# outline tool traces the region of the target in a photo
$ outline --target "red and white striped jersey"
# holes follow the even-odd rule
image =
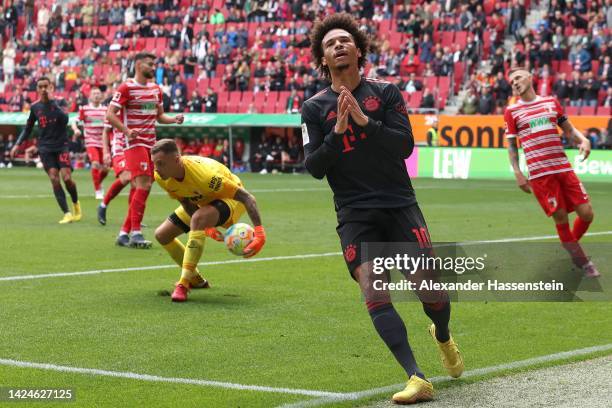
[[[155,125],[158,111],[158,107],[162,105],[162,92],[159,86],[153,83],[140,84],[135,81],[127,81],[120,85],[115,93],[111,102],[111,105],[122,108],[120,119],[128,129],[136,129],[141,132],[134,140],[128,141],[125,136],[125,149],[129,149],[137,146],[143,146],[151,149],[156,141]]]
[[[518,138],[525,154],[530,179],[536,178],[551,174],[565,172],[573,170],[564,150],[557,127],[564,123],[567,119],[559,102],[553,97],[544,97],[538,96],[533,102],[525,102],[520,100],[516,103],[507,107],[504,114],[507,138]]]
[[[86,105],[79,108],[78,121],[83,124],[85,144],[86,147],[91,147],[102,148],[102,136],[103,124],[106,116],[107,106],[101,104],[97,107],[90,105]]]

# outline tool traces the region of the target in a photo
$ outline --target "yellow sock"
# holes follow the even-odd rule
[[[179,239],[175,238],[171,243],[162,246],[168,253],[178,266],[182,267],[185,251],[185,247]],[[196,267],[193,275],[196,276],[200,274],[198,268]]]
[[[185,286],[190,285],[190,281],[195,277],[198,263],[202,255],[204,247],[205,233],[204,231],[190,231],[189,236],[182,263],[182,274],[179,283]]]

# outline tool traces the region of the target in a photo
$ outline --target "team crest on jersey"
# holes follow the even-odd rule
[[[381,104],[381,99],[375,96],[370,96],[365,98],[362,102],[366,110],[372,112],[376,111],[380,108]]]
[[[557,207],[557,201],[555,197],[549,197],[548,200],[549,205],[551,209],[556,209]]]
[[[147,171],[148,169],[148,163],[146,162],[140,162],[140,166],[142,171]]]
[[[337,114],[334,110],[330,111],[326,118],[326,121],[329,121],[333,119],[337,118]]]
[[[351,262],[355,260],[356,256],[356,246],[352,244],[350,244],[345,248],[344,252],[344,256],[347,262]]]

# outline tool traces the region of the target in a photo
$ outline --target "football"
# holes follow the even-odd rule
[[[225,233],[224,237],[224,241],[229,251],[236,255],[241,256],[243,255],[243,251],[254,238],[254,230],[249,224],[243,223],[236,223],[228,228]]]

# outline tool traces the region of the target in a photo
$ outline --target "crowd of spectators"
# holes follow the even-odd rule
[[[310,55],[308,34],[313,20],[334,12],[345,11],[353,14],[371,37],[373,45],[365,72],[368,76],[392,79],[407,93],[423,93],[416,108],[442,108],[439,90],[422,86],[428,77],[454,77],[454,90],[469,89],[461,106],[464,113],[498,113],[508,103],[511,93],[504,75],[510,65],[521,64],[533,70],[539,94],[557,94],[571,106],[610,106],[608,90],[612,76],[610,30],[612,15],[610,0],[551,0],[548,12],[533,31],[526,28],[526,18],[531,8],[530,0],[513,0],[507,3],[488,0],[395,2],[390,0],[249,1],[245,0],[106,0],[56,1],[10,0],[0,11],[0,32],[2,36],[2,74],[4,86],[0,106],[9,111],[27,110],[35,89],[34,78],[44,74],[50,76],[72,112],[86,102],[90,86],[99,85],[109,98],[115,87],[129,76],[133,68],[133,53],[152,47],[158,56],[155,79],[164,91],[164,106],[168,111],[215,112],[227,101],[219,96],[224,91],[260,92],[296,91],[278,104],[281,112],[299,112],[301,104],[328,84],[318,76]],[[509,38],[517,41],[510,50],[503,47]]]
[[[543,96],[555,95],[562,104],[573,108],[588,107],[594,109],[582,109],[582,112],[595,112],[595,107],[612,108],[612,63],[612,33],[610,29],[612,22],[612,0],[575,0],[551,0],[543,16],[536,24],[536,29],[528,30],[524,25],[524,17],[520,18],[511,23],[511,33],[516,41],[509,52],[492,42],[489,58],[475,61],[475,70],[465,83],[466,95],[461,105],[461,111],[468,114],[479,114],[500,113],[509,101],[512,101],[512,91],[504,75],[508,66],[515,65],[524,66],[533,73],[536,93]],[[521,4],[514,0],[511,10],[515,10],[515,4]],[[610,109],[602,111],[610,115]]]

